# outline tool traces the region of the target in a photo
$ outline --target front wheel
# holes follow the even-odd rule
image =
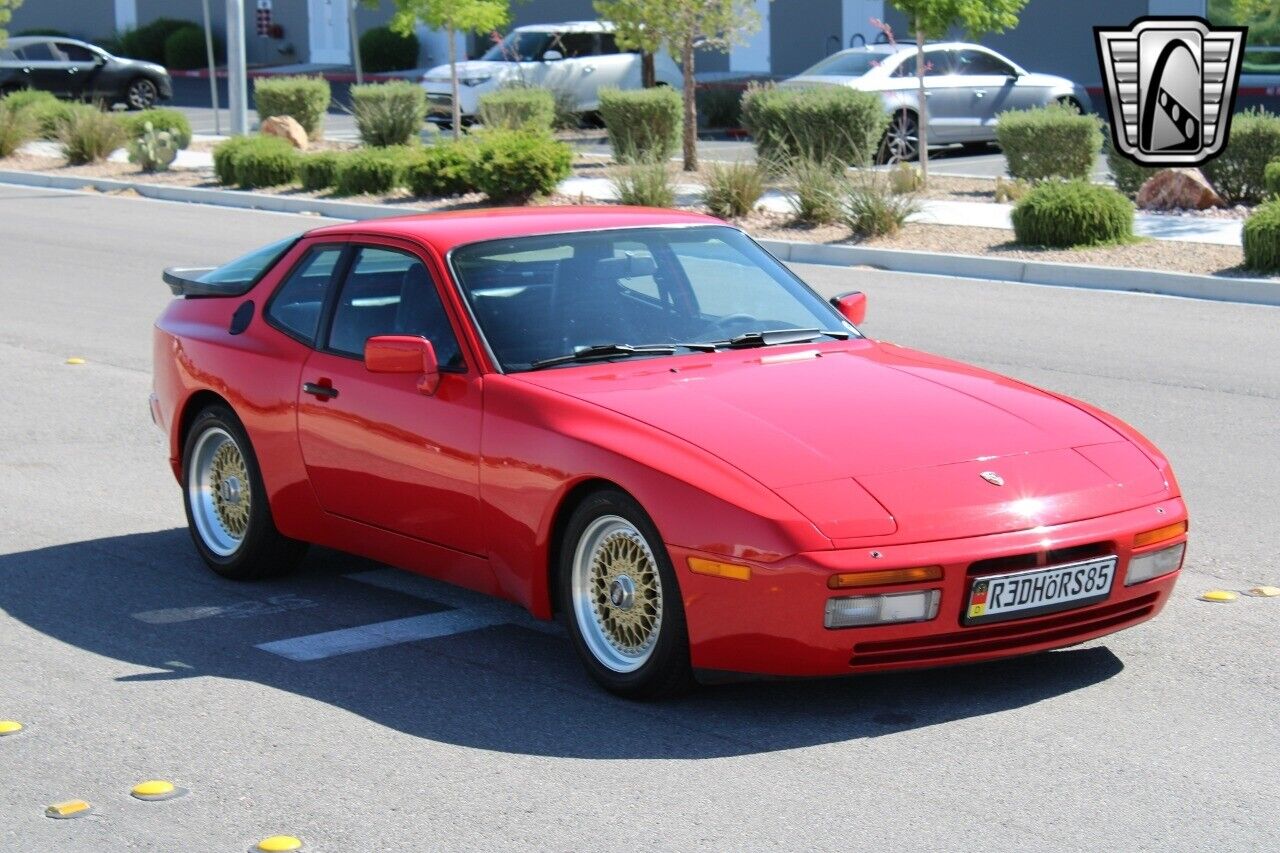
[[[278,576],[291,571],[305,555],[306,544],[283,536],[275,527],[257,461],[247,435],[232,411],[224,406],[214,404],[197,415],[188,433],[183,453],[184,493],[188,526],[198,553],[212,570],[223,577],[236,580],[255,580]]]
[[[889,127],[882,141],[878,159],[880,163],[891,165],[900,162],[908,162],[916,160],[919,154],[919,124],[915,114],[905,110],[900,110],[893,113]]]
[[[568,624],[570,637],[590,676],[610,692],[632,699],[657,699],[681,693],[693,684],[683,607],[675,574],[658,532],[640,505],[632,497],[613,489],[593,494],[574,510],[561,543],[558,577],[560,609]]]
[[[126,106],[131,110],[144,110],[152,107],[159,101],[159,93],[156,84],[148,78],[140,77],[130,82],[125,94]]]

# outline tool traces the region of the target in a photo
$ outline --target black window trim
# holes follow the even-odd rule
[[[330,274],[316,329],[317,341],[324,326],[326,315],[335,290],[334,285],[335,276],[340,270],[344,272],[350,253],[348,240],[316,242],[307,248],[280,279],[262,310],[262,317],[270,327],[312,350],[316,350],[316,340],[309,340],[275,320],[272,314],[273,307],[281,292],[292,276],[297,271],[318,252],[339,249],[340,255]],[[285,255],[297,244],[295,243],[285,250]],[[266,269],[274,269],[273,265]]]

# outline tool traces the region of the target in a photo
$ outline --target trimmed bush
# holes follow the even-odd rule
[[[667,162],[643,162],[619,167],[610,178],[619,202],[624,205],[663,208],[669,208],[675,205],[675,189]]]
[[[63,145],[68,164],[79,165],[103,160],[126,141],[123,129],[113,116],[91,105],[83,104],[74,104],[68,117],[59,123],[57,138]]]
[[[1280,157],[1280,117],[1258,109],[1238,113],[1233,117],[1227,144],[1221,154],[1201,167],[1202,172],[1227,201],[1254,203],[1263,200],[1266,192],[1264,175],[1267,164]]]
[[[743,88],[731,85],[705,85],[696,89],[695,96],[699,121],[704,126],[710,128],[733,129],[742,127],[742,104]]]
[[[303,190],[312,191],[320,191],[332,188],[336,183],[336,177],[339,163],[343,156],[337,152],[327,151],[303,155],[299,161],[299,180]]]
[[[161,64],[166,63],[166,42],[173,33],[181,29],[194,27],[203,33],[202,27],[192,21],[167,18],[158,18],[143,26],[120,33],[117,40],[120,54],[128,58],[139,59]]]
[[[576,96],[571,89],[563,88],[551,89],[554,103],[554,115],[552,126],[554,130],[567,130],[581,128],[583,116],[578,112]]]
[[[1269,273],[1280,273],[1280,200],[1272,200],[1259,206],[1245,222],[1243,228],[1243,246],[1246,268]]]
[[[417,67],[419,48],[419,40],[415,34],[400,34],[385,25],[366,30],[359,39],[360,56],[364,71],[374,73],[412,69]]]
[[[416,153],[414,149],[403,147],[360,148],[349,152],[338,160],[333,192],[338,195],[380,194],[389,192],[404,185],[408,168]]]
[[[896,234],[906,223],[908,218],[921,208],[913,195],[895,193],[884,178],[878,174],[867,172],[848,182],[842,206],[843,220],[857,236],[874,237]]]
[[[191,69],[207,67],[208,59],[204,31],[202,27],[195,25],[180,27],[169,34],[164,43],[164,65],[171,69]],[[214,50],[215,62],[224,62],[225,54],[221,39],[214,35]]]
[[[482,134],[477,147],[473,176],[476,188],[495,201],[525,203],[534,196],[549,194],[570,174],[573,155],[571,147],[545,135],[526,131],[492,131]]]
[[[301,125],[311,139],[320,139],[323,134],[323,120],[331,101],[330,83],[321,77],[288,76],[284,77],[261,77],[254,80],[254,96],[260,121],[273,116],[291,116]]]
[[[145,126],[149,123],[156,132],[169,132],[178,148],[183,149],[189,147],[192,137],[192,130],[186,116],[176,109],[155,108],[134,112],[126,113],[118,117],[128,139],[135,139],[142,135]]]
[[[1005,155],[1009,175],[1013,178],[1035,182],[1054,178],[1066,180],[1086,180],[1092,172],[1103,141],[1100,119],[1094,115],[1082,115],[1076,108],[1056,104],[1041,108],[1005,111],[999,114],[996,128],[997,140]]]
[[[556,113],[555,95],[546,88],[514,86],[481,95],[479,99],[477,114],[481,124],[488,128],[504,130],[526,130],[538,132],[550,132],[554,124]]]
[[[236,184],[235,160],[240,151],[252,144],[254,137],[244,136],[235,136],[215,146],[212,153],[214,173],[219,184],[229,186]]]
[[[49,92],[37,90],[19,90],[0,99],[0,106],[13,110],[27,113],[34,122],[36,135],[44,139],[56,139],[59,125],[69,117],[73,109],[72,104],[59,100]]]
[[[681,96],[669,87],[656,87],[651,89],[633,90],[601,89],[599,93],[601,117],[605,125],[615,160],[621,163],[665,161],[675,154],[680,145],[683,125]]]
[[[35,118],[31,115],[30,111],[9,108],[0,100],[0,157],[8,157],[15,153],[21,146],[31,141],[36,137],[38,128]]]
[[[1060,248],[1126,242],[1133,240],[1134,204],[1113,188],[1077,181],[1063,182],[1051,181],[1035,186],[1013,209],[1012,219],[1017,243]]]
[[[1135,163],[1116,150],[1108,133],[1104,130],[1105,140],[1104,150],[1109,171],[1118,190],[1128,197],[1133,199],[1146,180],[1161,170],[1161,167],[1149,167]]]
[[[426,92],[418,85],[407,80],[380,84],[351,86],[352,110],[360,137],[366,145],[378,147],[405,145],[417,141],[427,110]]]
[[[783,163],[794,157],[804,157],[817,162],[831,161],[854,166],[870,164],[878,149],[891,118],[878,94],[837,86],[806,88],[784,88],[754,85],[749,86],[742,100],[743,123],[753,136],[758,154],[764,162]]]
[[[440,142],[423,148],[408,166],[406,174],[406,184],[415,196],[423,197],[459,195],[475,191],[474,174],[478,145],[468,140],[456,142]]]
[[[764,191],[765,172],[758,164],[745,162],[728,163],[712,163],[707,166],[707,181],[704,193],[704,203],[713,215],[723,218],[741,218],[752,212]]]
[[[297,181],[301,154],[285,140],[270,136],[253,137],[236,151],[233,157],[235,180],[242,189],[254,189],[291,184]]]
[[[1280,158],[1269,163],[1264,170],[1264,185],[1265,191],[1269,197],[1273,198],[1280,197]]]
[[[45,36],[69,38],[70,34],[64,31],[54,28],[31,28],[12,34],[16,37],[37,36]]]

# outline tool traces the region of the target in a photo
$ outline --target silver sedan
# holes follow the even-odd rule
[[[1001,111],[1042,106],[1058,102],[1086,111],[1091,107],[1085,88],[1063,77],[1029,72],[1003,56],[977,43],[929,43],[924,47],[929,146],[994,142],[997,116]],[[877,44],[842,51],[827,57],[799,75],[782,82],[783,87],[839,85],[879,93],[893,116],[881,152],[882,161],[915,160],[919,153],[918,95],[916,74],[917,48],[913,42],[895,45]]]

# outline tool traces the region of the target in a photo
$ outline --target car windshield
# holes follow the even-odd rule
[[[832,307],[743,233],[726,225],[624,229],[506,239],[462,246],[451,253],[451,264],[460,287],[497,361],[505,371],[520,371],[607,358],[664,355],[723,347],[758,346],[852,337],[858,334]]]
[[[501,62],[534,61],[540,60],[554,35],[553,33],[533,31],[513,31],[483,54],[481,60]]]
[[[837,76],[860,77],[879,65],[888,57],[884,54],[865,51],[854,51],[832,55],[822,60],[803,72],[799,76]]]
[[[256,282],[263,273],[298,240],[296,235],[262,247],[210,271],[200,276],[198,280],[203,283],[215,283],[238,284]]]

